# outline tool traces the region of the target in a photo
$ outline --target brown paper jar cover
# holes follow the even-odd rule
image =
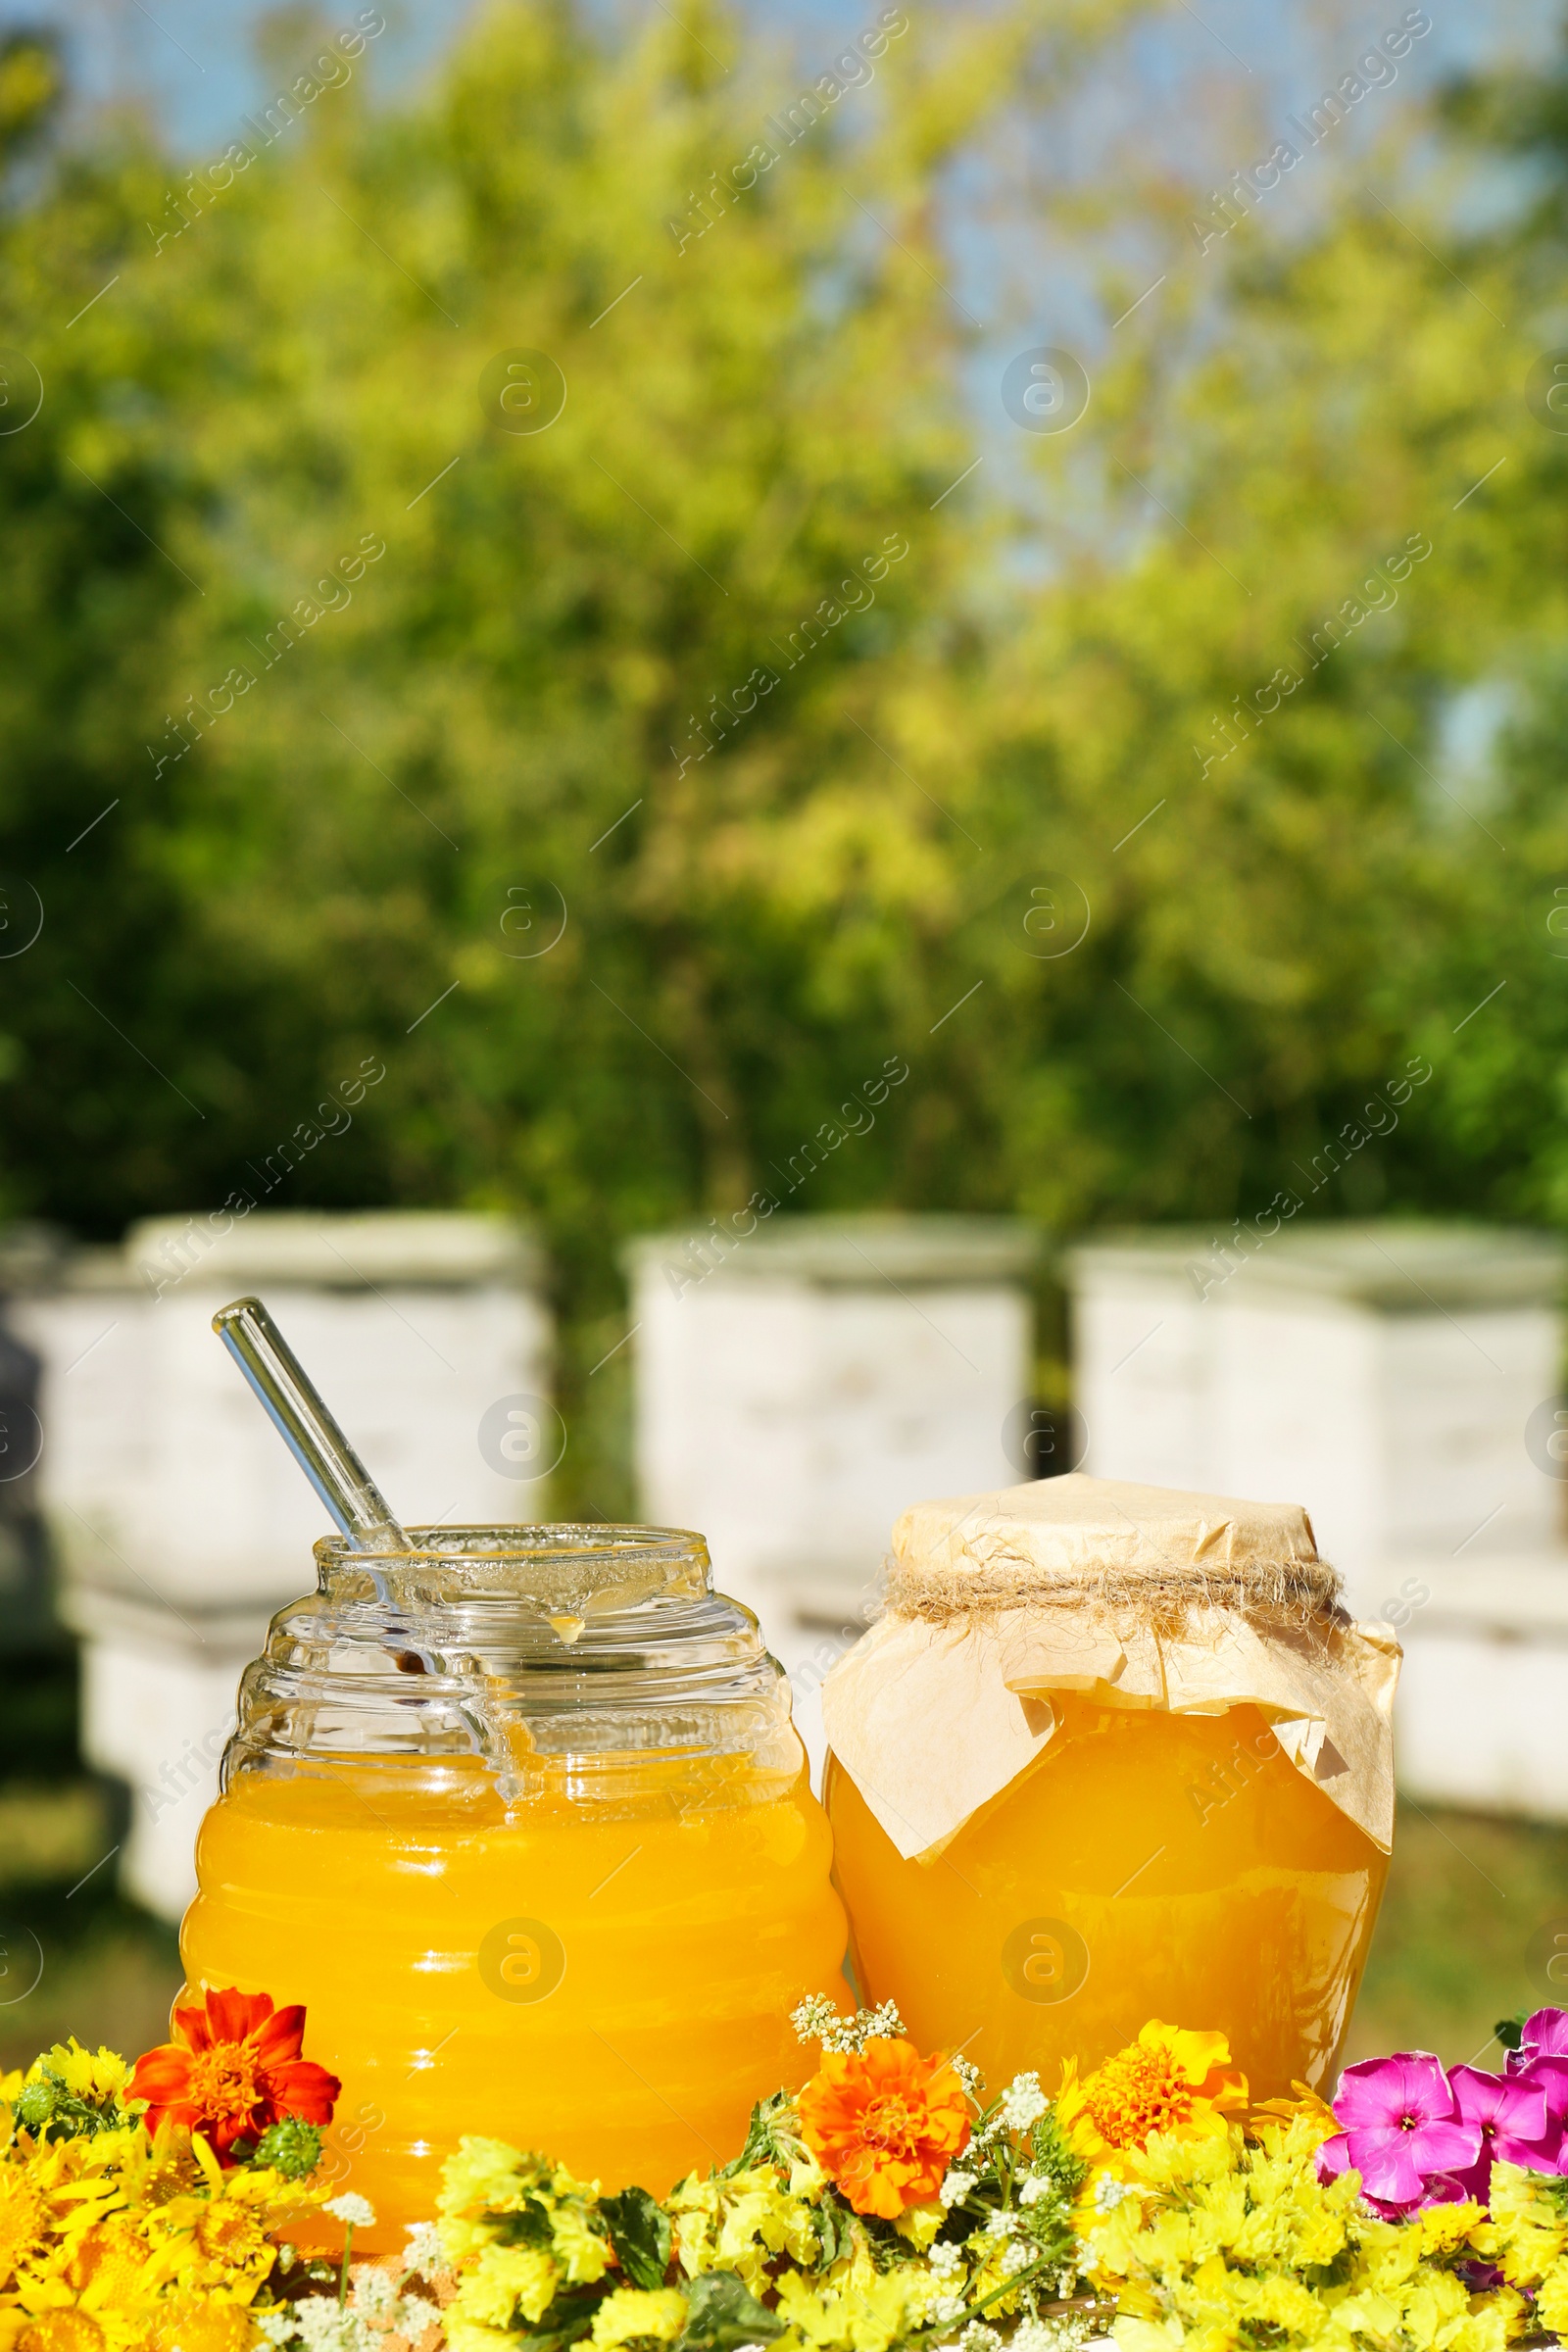
[[[1387,1854],[1394,1825],[1392,1707],[1401,1653],[1389,1626],[1354,1623],[1341,1605],[1339,1577],[1320,1557],[1305,1509],[1070,1475],[993,1492],[922,1502],[904,1512],[894,1528],[885,1615],[828,1676],[822,1700],[829,1746],[902,1857],[931,1860],[1048,1745],[1055,1731],[1051,1692],[1081,1691],[1113,1706],[1213,1716],[1245,1703],[1257,1706],[1296,1767]]]

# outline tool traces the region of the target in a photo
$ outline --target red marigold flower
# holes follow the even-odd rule
[[[153,2133],[165,2118],[206,2137],[225,2163],[236,2139],[256,2140],[270,2125],[291,2117],[315,2124],[328,2124],[342,2083],[318,2064],[300,2058],[306,2013],[302,2004],[275,2010],[270,1994],[209,1989],[202,2005],[174,2009],[175,2040],[146,2052],[137,2061],[125,2096],[150,2102],[144,2121]]]
[[[909,2206],[935,2198],[951,2163],[969,2138],[967,2104],[958,2077],[945,2057],[921,2058],[913,2044],[902,2038],[868,2038],[861,2054],[826,2052],[820,2071],[804,2087],[796,2102],[806,2142],[857,2212],[896,2219]]]

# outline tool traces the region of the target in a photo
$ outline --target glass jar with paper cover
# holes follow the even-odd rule
[[[1224,2030],[1257,2098],[1327,2082],[1337,2062],[1381,1900],[1393,1827],[1392,1701],[1401,1652],[1386,1628],[1352,1623],[1303,1510],[1068,1475],[991,1494],[917,1504],[897,1522],[886,1613],[828,1679],[822,1695],[831,1751],[825,1791],[858,1975],[866,2000],[895,1999],[920,2047],[961,2048],[994,2082],[1030,2068],[1053,2089],[1063,2058],[1089,2069],[1128,2042],[1147,2019]]]

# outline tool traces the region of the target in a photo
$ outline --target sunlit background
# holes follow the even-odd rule
[[[311,1497],[273,1500],[269,1436],[204,1329],[218,1297],[271,1281],[405,1515],[689,1516],[786,1659],[808,1739],[821,1676],[863,1620],[891,1509],[926,1492],[1073,1468],[1303,1500],[1362,1613],[1394,1616],[1411,1651],[1395,1872],[1350,2053],[1416,2044],[1480,2057],[1498,2018],[1548,1996],[1568,1912],[1568,1560],[1556,1418],[1568,1168],[1568,52],[1549,10],[1052,0],[988,5],[246,7],[194,0],[0,8],[0,502],[7,579],[0,655],[0,1371],[10,1470],[0,1482],[0,2064],[71,2031],[132,2050],[157,2037],[178,1974],[172,1923],[238,1668],[279,1601],[310,1579]]]

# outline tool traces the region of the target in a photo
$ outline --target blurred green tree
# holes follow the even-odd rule
[[[530,1210],[557,1250],[577,1382],[622,1332],[612,1248],[624,1233],[768,1191],[793,1204],[1021,1207],[1062,1226],[1119,1218],[1254,1215],[1284,1187],[1314,1214],[1397,1204],[1550,1216],[1568,1207],[1561,977],[1548,920],[1568,860],[1552,773],[1560,711],[1562,450],[1521,393],[1544,303],[1540,221],[1461,252],[1410,190],[1407,129],[1310,226],[1256,218],[1200,253],[1191,189],[1137,173],[1094,192],[1110,228],[1135,215],[1167,248],[1160,288],[1119,326],[1082,423],[1057,437],[1017,433],[995,396],[1004,321],[982,334],[955,296],[947,233],[960,172],[1004,168],[1008,127],[1064,107],[1128,12],[1055,4],[918,24],[890,7],[808,82],[776,57],[741,62],[736,24],[715,9],[610,48],[571,6],[512,0],[475,23],[433,91],[406,110],[365,103],[374,49],[289,32],[296,62],[226,159],[178,172],[132,132],[55,160],[0,222],[0,330],[42,373],[37,421],[0,440],[13,624],[0,643],[0,865],[43,899],[38,944],[0,964],[6,1204],[108,1232],[140,1210],[217,1205],[236,1187],[278,1202],[475,1201]],[[354,1122],[269,1194],[255,1173],[366,1054],[388,1071]],[[891,1055],[913,1071],[875,1126],[792,1192],[780,1168]],[[1481,800],[1453,764],[1453,713],[1503,683],[1517,715]],[[1345,1148],[1368,1099],[1413,1059],[1433,1072],[1374,1145]],[[1138,296],[1111,233],[1098,250],[1109,318]],[[1046,208],[1069,225],[1084,208],[1065,182]]]

